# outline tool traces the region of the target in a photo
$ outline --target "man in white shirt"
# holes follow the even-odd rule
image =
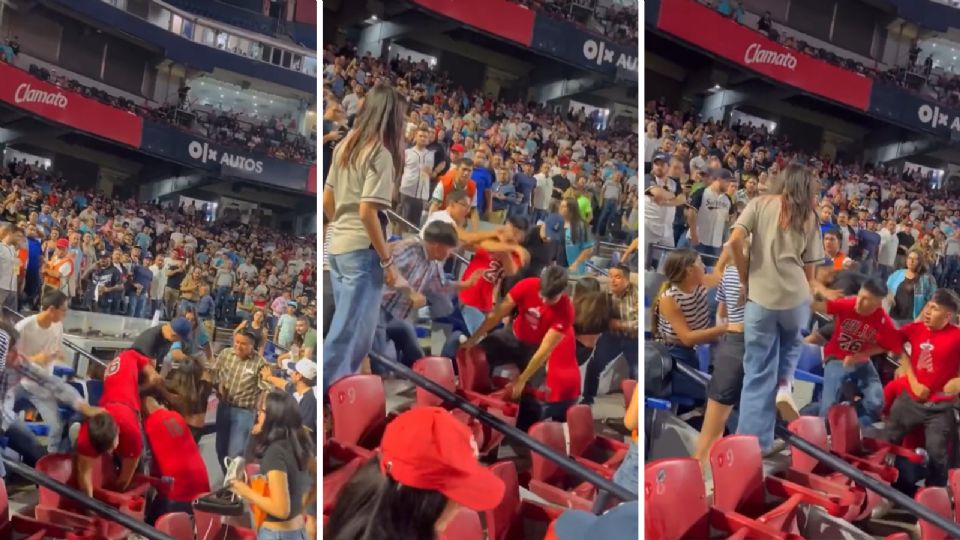
[[[404,166],[399,189],[399,200],[398,213],[406,220],[415,226],[420,226],[423,212],[430,195],[430,179],[434,166],[434,153],[426,148],[429,138],[426,129],[418,129],[414,135],[415,145],[405,151]],[[395,232],[401,232],[401,228]]]
[[[675,243],[673,232],[673,225],[676,208],[686,203],[686,198],[676,181],[666,176],[667,156],[662,153],[657,153],[653,157],[651,172],[647,177],[644,188],[644,215],[644,241],[646,245],[644,253],[648,254],[650,245],[656,244],[673,247]]]
[[[258,270],[256,266],[255,266],[245,259],[236,269],[238,275],[245,281],[255,278],[258,274]]]
[[[55,364],[66,360],[62,350],[63,328],[62,321],[68,309],[68,296],[57,289],[48,289],[41,299],[41,311],[37,314],[22,319],[15,326],[20,335],[16,343],[16,347],[22,358],[51,375]],[[60,419],[58,402],[51,392],[29,379],[24,379],[16,390],[20,397],[28,400],[37,410],[45,423],[49,426],[48,452],[58,452],[62,438],[63,425]]]
[[[541,165],[540,172],[533,177],[536,179],[536,186],[533,199],[533,204],[535,212],[534,221],[541,221],[545,219],[549,212],[549,206],[551,201],[554,188],[554,183],[552,177],[549,173],[551,166],[546,163]]]
[[[148,267],[153,275],[149,292],[149,307],[148,316],[152,317],[157,309],[161,309],[163,294],[167,279],[165,272],[163,271],[164,259],[163,255],[158,255],[152,260],[152,264]]]
[[[20,262],[18,254],[19,246],[23,243],[24,237],[23,231],[15,226],[6,226],[0,233],[0,308],[7,307],[14,310],[18,308],[17,302],[18,280]]]
[[[896,222],[888,219],[878,233],[881,239],[878,254],[878,269],[881,276],[885,281],[892,273],[895,266],[897,253],[899,246],[899,239],[896,234]]]

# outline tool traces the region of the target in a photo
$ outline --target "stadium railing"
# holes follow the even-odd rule
[[[625,502],[638,499],[638,494],[605,478],[537,441],[521,430],[511,425],[455,394],[403,364],[371,352],[369,356],[371,360],[380,363],[384,368],[405,378],[422,388],[443,399],[445,403],[458,408],[487,426],[504,434],[506,438],[541,455],[572,475],[597,487],[598,494],[594,502],[593,512],[597,515],[606,507],[610,494]]]
[[[63,338],[62,342],[64,345],[89,361],[94,362],[106,368],[107,362],[93,355],[71,341],[67,338]],[[4,306],[3,308],[4,312],[14,316],[18,321],[26,317],[18,312],[8,307]],[[73,367],[76,368],[76,362]]]
[[[74,501],[82,506],[95,512],[119,524],[133,532],[149,540],[175,540],[174,538],[142,522],[122,513],[117,509],[99,500],[89,497],[85,494],[71,487],[56,481],[51,478],[20,462],[3,455],[3,463],[7,470],[43,487],[51,490]]]
[[[950,538],[960,538],[960,525],[918,502],[891,486],[866,474],[849,463],[839,458],[801,437],[791,432],[784,426],[778,423],[775,428],[775,434],[789,445],[813,457],[831,469],[844,475],[860,486],[876,493],[894,503],[916,517],[929,522],[946,532]],[[702,384],[705,390],[710,376],[680,362],[673,364],[678,370],[697,384]]]

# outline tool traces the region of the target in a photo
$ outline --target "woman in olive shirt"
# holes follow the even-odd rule
[[[266,476],[268,488],[266,496],[255,493],[247,484],[238,480],[233,482],[231,487],[235,493],[266,513],[266,518],[258,533],[257,540],[305,540],[305,523],[303,506],[304,496],[310,488],[314,477],[308,474],[315,457],[311,449],[312,444],[308,432],[304,429],[296,400],[290,394],[274,391],[267,394],[257,412],[257,421],[253,428],[253,454],[260,464],[260,473]]]

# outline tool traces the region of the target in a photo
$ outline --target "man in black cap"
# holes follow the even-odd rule
[[[730,218],[734,213],[734,208],[733,202],[728,194],[728,184],[733,178],[733,174],[728,169],[718,168],[710,171],[710,182],[705,186],[693,192],[687,205],[685,212],[689,229],[687,237],[691,247],[706,255],[719,256],[722,250],[724,234],[728,227]]]
[[[161,364],[174,343],[178,341],[185,345],[190,343],[192,325],[185,317],[178,317],[168,323],[163,323],[143,331],[134,341],[130,348],[135,350],[154,361],[157,371],[161,370]],[[176,362],[186,358],[182,349],[173,355]]]

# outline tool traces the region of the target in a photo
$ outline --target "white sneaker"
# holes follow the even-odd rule
[[[246,481],[245,474],[245,460],[241,457],[231,458],[227,456],[224,460],[226,471],[224,477],[224,487],[230,487],[232,481],[237,480]]]
[[[800,417],[799,409],[794,400],[790,386],[781,386],[778,391],[776,398],[776,407],[782,419],[788,423]]]
[[[76,448],[77,444],[78,435],[82,425],[78,422],[73,422],[68,431],[68,436],[71,448]]]

